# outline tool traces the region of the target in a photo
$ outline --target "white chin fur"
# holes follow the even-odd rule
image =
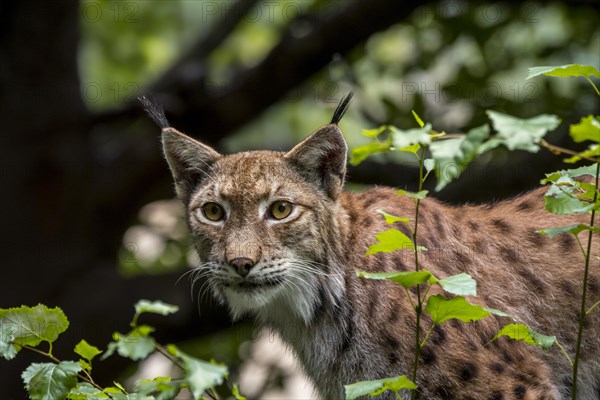
[[[233,319],[238,320],[247,314],[256,314],[275,301],[281,289],[277,287],[270,287],[252,291],[240,291],[226,287],[222,289],[226,299],[226,303],[229,307]]]
[[[264,322],[290,322],[290,318],[299,319],[307,325],[311,319],[318,301],[318,291],[316,279],[306,279],[301,282],[273,287],[262,288],[254,291],[241,291],[226,287],[221,289],[233,319],[238,320],[248,314],[256,316]],[[299,284],[304,282],[304,288]]]

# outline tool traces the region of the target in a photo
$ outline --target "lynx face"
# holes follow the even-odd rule
[[[202,262],[199,275],[208,279],[208,284],[216,298],[228,305],[235,319],[249,312],[266,321],[281,320],[293,315],[307,323],[324,295],[336,297],[333,293],[321,294],[319,280],[328,274],[327,263],[333,249],[322,240],[337,224],[333,220],[345,170],[346,146],[336,125],[327,125],[287,153],[259,151],[222,156],[206,146],[172,129],[164,129],[163,136],[166,156],[174,173],[178,195],[186,203],[188,223]]]

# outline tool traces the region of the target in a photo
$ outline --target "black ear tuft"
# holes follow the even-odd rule
[[[152,95],[144,95],[137,98],[143,106],[144,110],[157,125],[162,129],[169,127],[169,123],[166,118],[163,108],[156,100]]]
[[[350,92],[342,99],[336,108],[332,117],[331,124],[335,124],[336,125],[340,122],[348,108],[350,102],[353,96],[353,92]]]

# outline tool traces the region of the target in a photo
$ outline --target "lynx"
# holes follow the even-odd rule
[[[375,209],[402,216],[414,215],[414,202],[389,188],[379,186],[357,194],[343,191],[348,149],[338,124],[348,104],[348,98],[337,107],[332,120],[288,152],[252,151],[224,155],[170,127],[160,107],[146,101],[146,109],[161,128],[164,152],[174,178],[177,195],[185,205],[187,221],[196,248],[202,262],[197,273],[207,281],[214,298],[227,305],[234,320],[251,314],[261,326],[278,331],[297,358],[323,400],[344,399],[344,384],[410,374],[414,349],[415,314],[403,288],[389,281],[375,281],[357,277],[356,272],[414,271],[414,260],[403,251],[365,256],[376,234],[389,228]],[[551,239],[536,233],[535,229],[586,222],[588,217],[557,216],[543,210],[543,189],[538,189],[513,199],[489,205],[449,206],[429,197],[421,202],[419,243],[430,250],[422,253],[422,265],[440,278],[466,271],[477,280],[479,296],[471,301],[507,312],[539,332],[556,335],[568,354],[573,354],[580,302],[583,259],[575,237],[565,233]],[[427,345],[422,350],[417,381],[420,399],[508,400],[517,399],[565,399],[570,396],[571,368],[556,346],[547,351],[505,338],[489,341],[502,326],[513,321],[505,317],[491,316],[473,324],[454,320],[435,328]],[[580,400],[600,399],[600,311],[587,317],[578,396]],[[588,288],[590,306],[600,298],[600,264],[594,257]],[[592,254],[600,254],[600,239],[595,235]],[[397,229],[409,233],[405,224],[397,223]],[[391,399],[396,397],[388,391],[379,398]]]

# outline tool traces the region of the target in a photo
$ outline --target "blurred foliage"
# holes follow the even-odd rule
[[[363,46],[359,46],[344,62],[333,62],[331,66],[302,87],[226,142],[228,150],[237,151],[242,149],[262,147],[267,143],[274,148],[287,148],[328,120],[333,106],[351,87],[359,93],[342,126],[351,147],[366,142],[359,134],[361,129],[386,124],[407,128],[415,126],[409,110],[414,109],[441,130],[450,132],[480,125],[486,120],[485,110],[489,108],[525,118],[550,110],[566,118],[592,112],[598,105],[597,99],[583,87],[584,81],[550,82],[541,80],[525,81],[529,67],[533,65],[559,65],[567,63],[598,64],[600,44],[600,31],[597,25],[598,13],[591,9],[572,9],[558,3],[543,7],[536,3],[475,5],[470,3],[449,2],[420,8],[406,21],[371,37]]]
[[[123,246],[119,252],[119,265],[124,276],[133,276],[143,273],[150,274],[165,273],[180,269],[189,265],[196,265],[198,261],[197,255],[192,249],[186,225],[183,216],[183,208],[178,200],[166,200],[151,203],[143,207],[139,213],[139,223],[129,228],[126,232],[123,239]]]
[[[598,65],[600,42],[597,11],[589,7],[572,8],[558,2],[543,6],[535,1],[516,4],[447,1],[421,7],[403,22],[375,35],[344,58],[334,58],[328,67],[299,87],[235,134],[225,139],[220,147],[228,152],[260,148],[287,149],[329,120],[333,109],[344,94],[351,90],[357,92],[354,103],[341,125],[351,148],[369,141],[359,133],[362,129],[387,124],[405,128],[415,127],[409,110],[414,109],[433,125],[446,132],[465,131],[486,121],[485,110],[492,109],[524,118],[550,111],[560,116],[567,123],[598,108],[598,100],[587,90],[582,90],[583,80],[525,80],[529,66],[575,63]],[[79,58],[85,97],[90,107],[96,109],[118,106],[120,102],[129,101],[180,57],[229,12],[235,12],[233,1],[138,1],[84,0],[81,4],[82,37]],[[285,29],[302,30],[303,13],[311,12],[320,23],[340,1],[309,1],[258,2],[206,62],[207,88],[218,93],[241,70],[256,66],[278,42]],[[142,224],[131,229],[126,236],[120,259],[125,275],[169,271],[195,262],[182,224],[174,236],[142,219]],[[142,256],[144,246],[164,251],[146,251],[147,257]],[[145,240],[128,240],[132,235]]]
[[[272,143],[272,147],[288,147],[326,121],[330,111],[323,103],[332,107],[345,91],[352,88],[360,92],[359,105],[350,110],[355,115],[348,118],[350,141],[359,140],[359,130],[374,123],[388,123],[406,127],[412,124],[407,112],[413,107],[427,119],[447,130],[464,129],[483,122],[485,108],[492,108],[521,116],[533,115],[549,109],[586,113],[598,104],[592,96],[575,95],[582,82],[524,81],[528,66],[573,63],[597,65],[600,40],[597,11],[591,8],[570,8],[558,2],[544,7],[534,1],[520,4],[478,3],[451,1],[421,7],[407,20],[373,36],[343,61],[333,62],[330,67],[290,94],[271,110],[226,143],[226,148],[235,150]],[[86,98],[90,107],[102,108],[116,105],[139,93],[142,87],[166,69],[196,41],[229,12],[233,10],[233,1],[175,1],[171,2],[139,1],[84,0],[81,4],[82,39],[80,49],[80,67],[84,85],[90,85]],[[276,45],[281,34],[289,25],[301,30],[299,13],[312,11],[319,16],[327,1],[284,1],[280,2],[259,2],[207,61],[207,84],[217,91],[242,69],[254,66]]]
[[[152,1],[84,0],[80,3],[81,38],[79,52],[79,61],[83,96],[89,107],[95,110],[117,106],[121,102],[134,100],[141,92],[143,86],[159,76],[165,70],[201,35],[211,26],[207,22],[214,17],[212,13],[201,11],[207,6],[201,1],[184,1],[170,2]]]

